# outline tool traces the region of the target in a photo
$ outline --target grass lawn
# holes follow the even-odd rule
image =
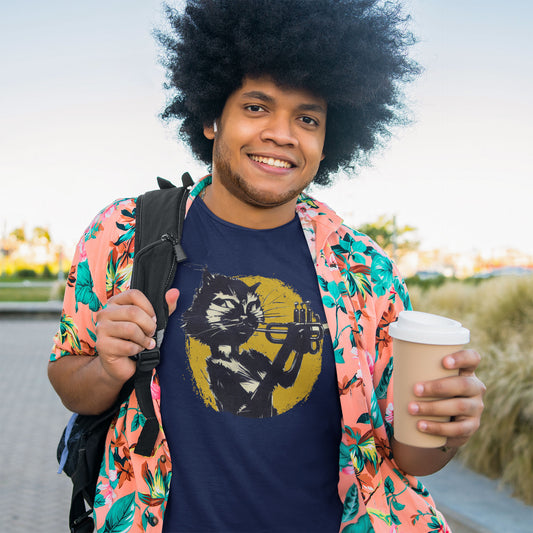
[[[0,301],[4,302],[7,301],[47,301],[50,299],[51,287],[44,286],[32,287],[19,287],[0,287]]]

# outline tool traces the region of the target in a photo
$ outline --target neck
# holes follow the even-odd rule
[[[237,198],[232,194],[219,182],[214,178],[212,184],[205,189],[205,193],[202,197],[208,208],[218,217],[227,222],[252,229],[270,229],[281,226],[289,222],[294,218],[296,206],[297,197],[283,204],[270,207],[257,206],[243,201]]]

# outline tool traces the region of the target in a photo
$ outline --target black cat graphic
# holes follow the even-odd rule
[[[241,280],[218,274],[214,275],[204,269],[201,287],[197,290],[191,306],[183,315],[183,325],[187,334],[209,347],[211,352],[206,362],[210,386],[219,410],[257,418],[274,416],[278,413],[273,406],[272,395],[276,386],[287,388],[293,385],[299,373],[305,352],[315,353],[322,334],[321,326],[315,322],[311,328],[307,320],[286,324],[274,324],[278,329],[273,329],[271,323],[265,328],[259,327],[264,321],[264,313],[259,296],[256,291],[259,283],[249,286]],[[240,346],[249,340],[256,330],[265,332],[269,341],[281,344],[280,350],[273,361],[263,354],[255,350],[240,350]],[[289,370],[284,369],[293,352],[294,356]]]

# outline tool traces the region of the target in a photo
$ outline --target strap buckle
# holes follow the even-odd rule
[[[94,530],[94,522],[92,516],[94,510],[90,509],[84,513],[79,517],[74,520],[70,525],[70,529],[71,533],[78,533],[83,532],[87,533]]]
[[[160,360],[160,352],[158,347],[151,350],[144,350],[138,354],[137,354],[136,358],[137,366],[137,370],[141,372],[147,372],[153,370],[159,364]]]

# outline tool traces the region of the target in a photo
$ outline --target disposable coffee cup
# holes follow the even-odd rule
[[[432,314],[414,311],[401,311],[397,321],[389,326],[389,333],[393,340],[393,385],[394,407],[394,435],[397,441],[416,447],[433,448],[444,446],[447,438],[423,433],[417,429],[417,420],[449,421],[449,417],[436,417],[412,415],[408,413],[408,404],[413,401],[433,401],[437,398],[420,398],[414,396],[414,387],[416,383],[457,375],[459,371],[444,368],[442,362],[445,356],[462,349],[470,341],[470,332],[455,320]]]

